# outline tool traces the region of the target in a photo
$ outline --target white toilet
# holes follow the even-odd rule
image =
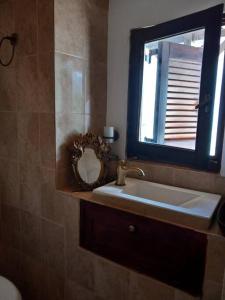
[[[22,300],[20,293],[14,284],[7,279],[1,276],[0,277],[0,300]]]

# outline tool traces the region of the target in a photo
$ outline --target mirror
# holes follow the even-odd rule
[[[74,142],[73,146],[71,150],[72,154],[72,165],[75,177],[75,183],[80,186],[82,190],[91,190],[105,183],[105,179],[107,174],[106,161],[108,161],[110,156],[110,147],[102,138],[91,133],[87,133],[86,135],[81,135],[75,136]]]
[[[199,29],[186,33],[180,34],[167,38],[152,41],[144,44],[144,61],[142,85],[142,90],[141,109],[139,125],[139,141],[145,143],[151,143],[194,150],[196,147],[196,141],[197,125],[199,110],[196,108],[199,102],[202,62],[204,43],[205,29]]]
[[[224,51],[222,47],[225,34],[221,30],[223,6],[216,6],[206,10],[155,25],[131,30],[130,45],[129,83],[127,141],[127,157],[188,166],[192,168],[214,171],[219,171],[221,160],[221,139],[215,140],[220,136],[218,124],[222,125],[222,112],[218,113],[221,100],[221,86],[223,70]],[[218,56],[222,67],[217,68]],[[209,20],[213,19],[218,22],[217,26]]]
[[[94,150],[90,148],[86,148],[82,156],[78,162],[78,169],[80,176],[84,182],[87,182],[88,184],[92,184],[97,181],[101,172],[102,164],[100,160],[98,159]]]

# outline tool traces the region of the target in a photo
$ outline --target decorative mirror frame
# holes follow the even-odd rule
[[[89,191],[105,183],[107,173],[107,169],[106,162],[109,161],[111,148],[109,144],[104,141],[101,137],[91,133],[86,133],[88,134],[82,135],[82,134],[75,136],[73,146],[71,149],[72,158],[72,166],[76,181],[77,184],[84,190]],[[89,184],[82,179],[79,172],[78,167],[78,163],[84,153],[86,148],[90,148],[94,150],[97,159],[99,159],[101,164],[101,168],[99,176],[97,180],[93,183]]]

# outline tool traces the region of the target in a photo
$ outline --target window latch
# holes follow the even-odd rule
[[[195,106],[195,109],[205,108],[205,112],[207,113],[209,111],[208,106],[208,105],[210,102],[210,95],[206,95],[205,98],[205,100]]]

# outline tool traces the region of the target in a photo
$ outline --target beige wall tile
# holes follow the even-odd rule
[[[94,255],[80,248],[71,248],[67,243],[68,243],[68,239],[67,237],[66,245],[66,275],[68,279],[75,281],[80,285],[90,289],[93,289],[94,285],[94,258],[93,260]]]
[[[112,300],[116,299],[119,300],[123,300],[130,299],[128,295],[128,291],[129,273],[126,269],[109,261],[100,258],[96,258],[95,263],[95,287],[96,295],[104,299]]]
[[[13,207],[8,205],[3,204],[1,208],[1,219],[2,217],[1,224],[1,236],[3,243],[4,243],[9,246],[18,250],[22,249],[21,248],[21,218],[19,209]]]
[[[62,277],[64,274],[64,262],[65,256],[64,237],[64,227],[48,221],[46,220],[42,220],[41,225],[41,244],[43,256],[43,260],[46,265],[53,269],[56,274],[60,274]]]
[[[225,177],[219,176],[220,175],[215,175],[215,192],[222,195],[225,195]]]
[[[83,133],[84,133],[84,115],[80,114],[70,113],[63,113],[65,114],[58,113],[56,117],[56,126],[57,138],[56,136],[57,147],[63,144],[63,143],[67,144],[67,141],[72,141],[73,137],[78,134]]]
[[[20,223],[21,225],[20,218],[20,213],[19,209],[13,207],[8,205],[3,204],[1,212],[2,212],[1,217],[2,217],[2,221],[7,227],[11,227],[16,230],[20,231]]]
[[[65,296],[66,300],[94,300],[95,298],[94,292],[83,287],[79,285],[73,281],[69,280],[66,281],[65,292]]]
[[[206,280],[204,284],[203,300],[221,300],[222,290],[222,285],[215,282]]]
[[[38,73],[38,103],[39,107],[38,108],[40,112],[50,113],[54,113],[55,111],[55,99],[54,94],[55,96],[54,74],[54,53],[52,52],[50,53],[44,53],[38,55],[38,67],[37,65]]]
[[[53,114],[41,114],[39,115],[40,129],[40,149],[41,163],[43,166],[51,168],[55,168],[56,157],[55,138],[55,115]]]
[[[105,63],[107,60],[107,45],[108,23],[108,9],[106,8],[108,5],[108,1],[103,2],[103,1],[90,1],[86,0],[86,12],[88,19],[89,37],[87,41],[87,49],[88,59],[93,62],[95,61]]]
[[[219,283],[221,285],[222,285],[225,268],[225,239],[217,236],[208,236],[207,257],[206,269],[205,274],[205,280],[208,280]]]
[[[1,139],[0,147],[0,157],[7,158],[8,158],[12,160],[17,159],[18,145],[18,140],[17,135],[18,131],[17,124],[17,117],[16,113],[10,112],[1,112],[0,115],[0,129],[1,127],[0,134],[0,141]]]
[[[84,58],[86,57],[86,41],[88,38],[88,23],[85,4],[86,1],[80,0],[73,1],[69,0],[56,0],[55,3],[55,50],[60,52],[69,54]]]
[[[85,113],[88,114],[95,115],[106,114],[107,96],[107,82],[106,80],[107,68],[105,63],[99,63],[92,60],[87,64],[86,92]]]
[[[14,30],[14,2],[13,0],[9,0],[7,1],[1,1],[0,4],[0,34],[9,34],[13,32]]]
[[[41,222],[40,218],[31,214],[32,213],[22,211],[21,214],[21,229],[22,247],[22,251],[29,256],[38,260],[41,261]]]
[[[73,172],[72,167],[70,164],[69,166],[68,166],[64,168],[60,168],[58,167],[56,171],[56,185],[57,189],[62,190],[69,188],[69,190],[75,191],[76,183],[75,177]]]
[[[128,165],[132,167],[138,167],[142,169],[145,173],[145,178],[144,176],[143,180],[151,181],[163,184],[173,185],[174,183],[174,169],[171,167],[159,165],[152,163],[140,161],[130,161],[129,160]],[[133,173],[132,172],[130,176],[139,178],[137,174]]]
[[[225,271],[224,273],[223,282],[222,295],[222,299],[220,300],[225,300]]]
[[[43,288],[44,282],[43,275],[45,271],[45,269],[42,263],[34,258],[29,256],[25,254],[22,254],[22,263],[21,270],[23,275],[22,278],[23,283],[22,288],[22,295],[24,299],[40,300],[41,298],[41,292]]]
[[[16,82],[15,67],[11,66],[6,68],[1,68],[0,73],[0,93],[1,97],[0,106],[0,111],[16,111],[17,109],[17,104],[18,102],[17,99]],[[1,52],[2,54],[2,49]],[[7,60],[8,62],[8,57]]]
[[[37,60],[37,56],[24,56],[19,58],[17,63],[16,72],[17,91],[18,97],[18,107],[19,111],[28,112],[38,112],[40,108],[40,105],[38,99],[38,83]]]
[[[70,154],[68,150],[68,146],[73,144],[74,135],[82,133],[84,133],[85,124],[84,121],[84,115],[80,114],[76,114],[70,113],[62,114],[58,113],[56,116],[56,156],[57,168],[61,169],[67,167],[69,168],[70,164]]]
[[[43,275],[42,273],[43,279],[43,283],[41,291],[41,300],[64,300],[65,282],[64,277],[58,274],[54,271],[54,269],[49,268],[45,268]]]
[[[95,6],[95,9],[99,9],[103,14],[104,12],[107,13],[108,11],[109,5],[109,1],[107,0],[87,0],[87,5],[90,5]]]
[[[68,265],[70,262],[70,257],[77,255],[77,249],[79,246],[79,231],[80,211],[79,200],[77,199],[71,198],[73,197],[63,196],[59,191],[58,193],[61,199],[63,199],[65,206],[64,204],[65,225],[65,229],[66,249],[66,253],[68,261]]]
[[[20,186],[20,198],[21,208],[22,208],[26,211],[30,212],[35,215],[40,215],[40,202],[39,204],[40,198],[40,194],[41,194],[39,186],[37,187],[33,187],[29,185],[26,183],[22,183]]]
[[[55,53],[55,60],[56,76],[55,80],[56,92],[56,100],[55,98],[56,106],[56,112],[84,113],[85,97],[85,78],[86,74],[85,67],[85,62],[81,59],[71,56],[59,53]]]
[[[215,179],[213,175],[209,173],[203,172],[194,171],[190,170],[177,169],[173,171],[175,172],[174,182],[175,186],[185,187],[193,189],[207,192],[211,192],[214,191],[215,183],[214,179]]]
[[[4,203],[18,208],[20,207],[19,194],[19,167],[17,162],[13,162],[7,159],[0,159],[0,183],[1,199],[2,203]]]
[[[143,276],[133,272],[130,273],[129,292],[129,300],[147,300],[151,299],[158,300],[174,300],[174,296],[175,292],[174,288],[168,286],[149,277]]]
[[[38,15],[38,29],[37,33],[38,47],[38,51],[39,53],[43,52],[44,53],[49,52],[53,52],[54,50],[54,0],[38,0],[38,5],[37,9]]]
[[[3,246],[1,242],[0,251],[0,262],[1,276],[4,276],[13,282],[19,287],[21,287],[22,279],[22,268],[21,252],[14,248],[9,246],[9,247],[5,245]]]
[[[189,294],[185,293],[184,292],[179,290],[175,290],[175,296],[174,300],[198,300],[202,299],[200,297],[196,297]]]
[[[152,178],[153,181],[155,182],[171,185],[175,184],[174,183],[174,172],[173,168],[169,167],[159,167],[155,165],[153,166],[152,166],[150,171]]]
[[[18,34],[20,38],[20,42],[18,43],[17,50],[21,55],[31,55],[36,53],[37,49],[37,9],[36,5],[37,1],[35,0],[21,0],[19,1],[15,1],[15,27]]]
[[[103,136],[103,133],[104,127],[106,124],[106,116],[107,115],[103,114],[88,115],[86,113],[85,118],[85,132],[91,132],[98,135]]]
[[[40,132],[40,128],[39,115],[36,113],[19,113],[18,116],[18,143],[19,157],[20,161],[24,161],[25,162],[29,161],[30,163],[39,162],[40,162],[40,138],[39,136]]]
[[[44,176],[43,173],[47,171],[41,169],[40,165],[31,164],[28,162],[26,163],[21,163],[20,166],[20,198],[21,208],[26,211],[27,211],[35,215],[40,215],[41,211],[41,208],[40,201],[42,194],[42,184],[44,180]]]
[[[224,194],[225,192],[224,186],[225,182],[223,178],[216,174],[192,170],[187,168],[183,168],[178,166],[172,166],[160,163],[151,162],[145,161],[129,161],[129,165],[140,167],[144,170],[147,175],[144,180],[151,180],[157,182],[195,190],[212,193]]]
[[[58,224],[64,224],[64,213],[65,197],[61,193],[57,192],[55,192],[55,185],[54,185],[50,183],[47,183],[42,186],[42,195],[41,204],[42,216],[47,219],[53,221]]]

